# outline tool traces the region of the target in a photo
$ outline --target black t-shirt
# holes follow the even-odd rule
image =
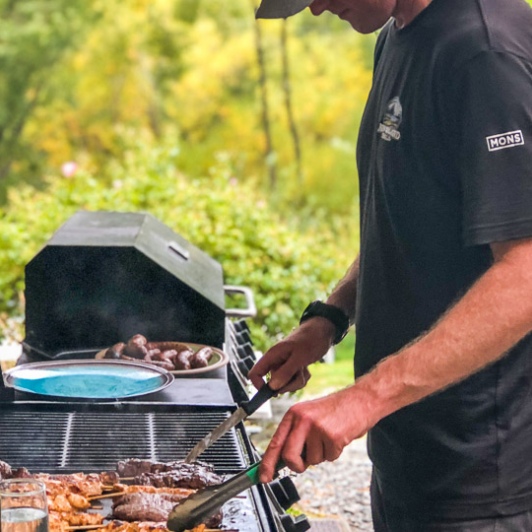
[[[376,48],[374,82],[362,122],[357,153],[360,181],[361,215],[361,258],[357,305],[356,376],[366,373],[377,363],[429,329],[494,261],[488,243],[532,236],[532,10],[521,0],[434,0],[410,25],[399,31],[391,21],[380,34]],[[369,434],[369,451],[386,497],[409,504],[413,510],[446,517],[481,516],[516,513],[532,507],[532,337],[527,337],[501,360],[460,383],[384,418]]]

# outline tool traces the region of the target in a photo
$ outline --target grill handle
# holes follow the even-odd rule
[[[173,241],[168,244],[168,249],[182,259],[186,261],[188,261],[190,257],[190,255],[189,251],[175,241]]]
[[[252,290],[250,288],[242,286],[224,285],[224,292],[226,295],[235,294],[242,294],[246,300],[247,308],[239,309],[226,309],[226,316],[229,317],[240,318],[253,317],[257,315],[257,311]]]

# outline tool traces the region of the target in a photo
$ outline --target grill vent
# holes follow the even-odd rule
[[[102,471],[115,469],[117,460],[132,458],[151,459],[165,462],[183,459],[194,444],[228,416],[228,412],[154,412],[19,412],[3,412],[0,418],[0,460],[6,461],[13,467],[27,467],[30,471],[49,472]],[[213,465],[218,473],[234,473],[246,466],[236,432],[232,429],[202,455],[201,459]]]

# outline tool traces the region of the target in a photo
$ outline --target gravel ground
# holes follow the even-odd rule
[[[308,517],[324,518],[334,516],[342,518],[353,532],[364,532],[373,531],[370,508],[369,489],[371,470],[371,465],[366,452],[365,440],[361,439],[354,442],[347,447],[338,460],[321,464],[310,468],[301,475],[294,475],[293,479],[301,498],[299,502],[293,507],[305,513]],[[249,425],[251,438],[257,448],[262,452],[265,448],[283,414],[293,402],[288,398],[271,400],[272,418],[263,420],[255,419]]]

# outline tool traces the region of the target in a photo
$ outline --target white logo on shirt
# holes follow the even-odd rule
[[[402,120],[402,106],[399,97],[394,97],[388,102],[386,110],[377,131],[383,140],[390,141],[391,139],[398,140],[402,137],[398,130]]]
[[[518,130],[500,134],[486,137],[488,148],[490,152],[508,148],[515,147],[520,145],[524,145],[524,138],[521,130]]]

